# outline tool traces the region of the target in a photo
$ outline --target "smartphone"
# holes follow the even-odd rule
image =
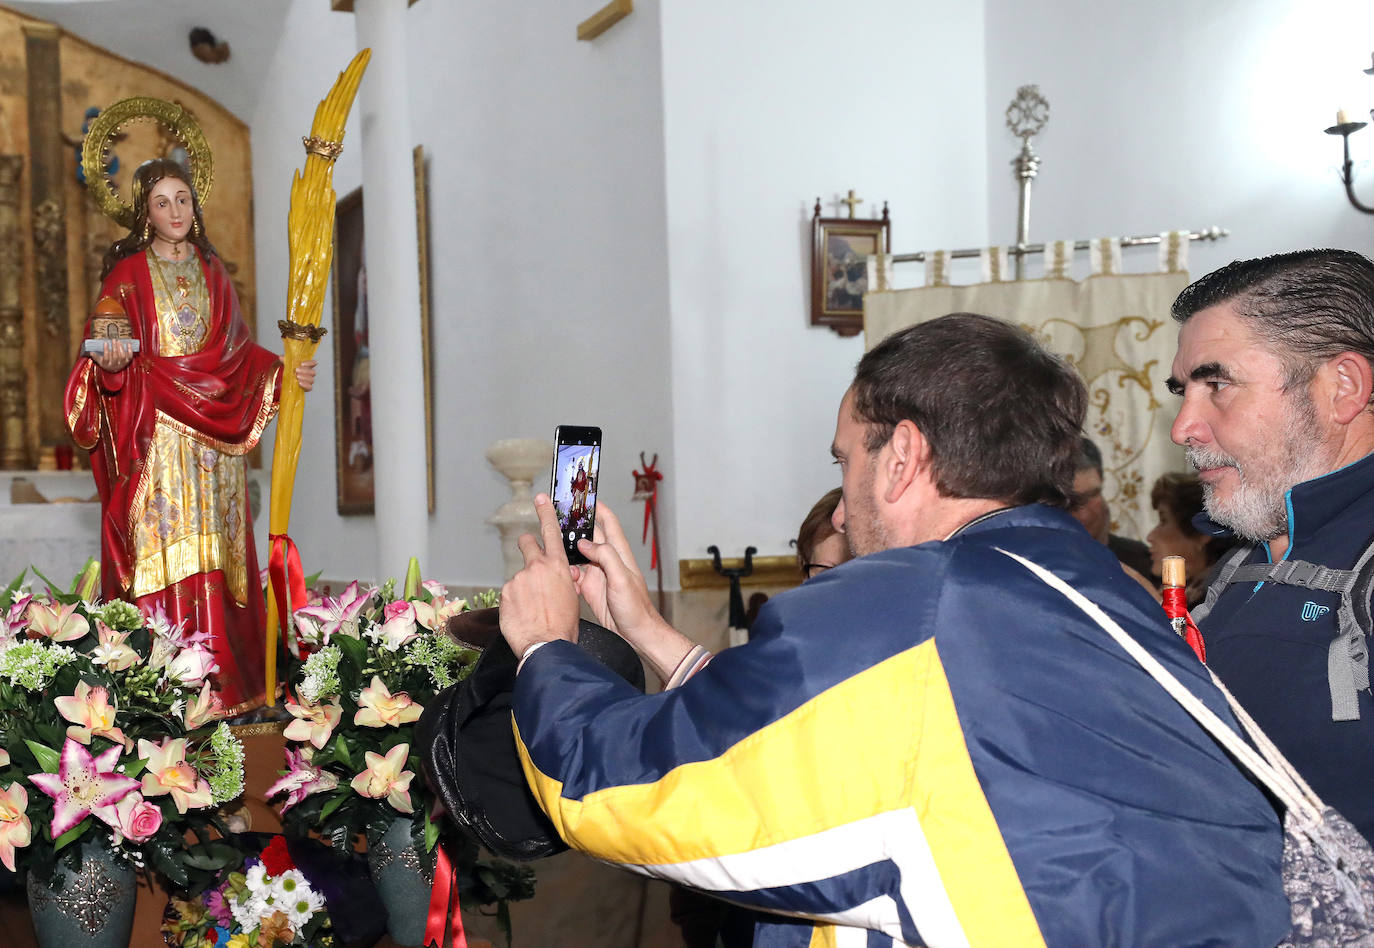
[[[601,428],[595,427],[561,425],[556,428],[554,454],[550,493],[558,520],[563,543],[569,562],[576,564],[587,563],[586,558],[577,550],[577,542],[582,539],[593,539],[600,454],[602,438]]]

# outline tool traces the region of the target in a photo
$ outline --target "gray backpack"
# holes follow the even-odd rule
[[[1340,594],[1341,602],[1337,612],[1338,632],[1328,648],[1328,677],[1333,721],[1359,720],[1358,692],[1371,687],[1368,654],[1368,634],[1372,627],[1370,598],[1374,588],[1374,542],[1363,551],[1352,570],[1335,569],[1300,560],[1242,565],[1257,546],[1252,543],[1239,547],[1223,558],[1215,578],[1208,588],[1204,602],[1191,611],[1195,622],[1200,625],[1226,587],[1231,584],[1272,582]]]

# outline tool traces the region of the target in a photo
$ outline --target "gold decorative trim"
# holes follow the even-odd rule
[[[298,323],[287,319],[282,319],[277,321],[281,337],[311,342],[317,344],[323,336],[327,334],[328,330],[322,326]]]
[[[329,141],[316,136],[302,136],[302,143],[307,153],[314,154],[331,161],[336,160],[342,152],[344,144],[340,141]]]
[[[792,587],[800,584],[802,579],[796,555],[771,555],[752,558],[753,572],[740,580],[742,586],[773,586]],[[729,579],[715,571],[713,558],[697,559],[680,559],[679,564],[680,585],[682,590],[729,588]],[[724,558],[721,565],[727,569],[738,569],[743,567],[743,558]]]
[[[92,360],[82,358],[80,368],[81,380],[78,386],[72,409],[67,416],[67,424],[69,431],[74,431],[74,427],[84,408],[88,396],[89,386],[93,383],[89,376],[95,365]],[[93,446],[95,442],[90,445],[80,445],[87,450]]]
[[[202,208],[207,205],[213,181],[213,160],[210,148],[199,125],[187,110],[174,103],[151,97],[131,97],[112,103],[93,120],[84,141],[82,153],[82,165],[88,188],[103,214],[126,228],[132,228],[135,216],[134,208],[112,190],[105,174],[106,155],[120,127],[127,122],[138,119],[150,119],[158,122],[171,132],[186,149],[191,165],[192,184]]]
[[[234,736],[240,739],[255,737],[282,734],[289,721],[282,720],[236,725],[230,725],[230,729]],[[259,697],[259,703],[263,700]]]

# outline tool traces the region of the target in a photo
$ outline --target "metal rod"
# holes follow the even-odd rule
[[[1191,241],[1214,241],[1229,236],[1229,230],[1221,227],[1211,227],[1200,231],[1191,232],[1187,235]],[[1043,242],[1019,246],[1007,247],[1008,254],[1019,258],[1025,255],[1036,255],[1045,252],[1046,246]],[[1119,238],[1122,247],[1152,245],[1161,243],[1161,237],[1157,234]],[[891,258],[894,263],[923,262],[928,254],[923,251],[915,253],[895,255]],[[984,248],[968,248],[951,251],[948,255],[952,258],[975,258],[984,252]],[[1074,250],[1085,250],[1090,248],[1095,241],[1077,240],[1074,244]]]

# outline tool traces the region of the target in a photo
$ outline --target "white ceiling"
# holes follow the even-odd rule
[[[131,60],[147,64],[206,93],[244,121],[250,121],[262,91],[262,83],[274,56],[292,0],[13,0],[6,0],[5,6],[21,13],[59,24],[64,30]],[[224,64],[205,64],[191,54],[188,37],[192,28],[199,26],[209,29],[219,42],[229,42],[232,56]]]

